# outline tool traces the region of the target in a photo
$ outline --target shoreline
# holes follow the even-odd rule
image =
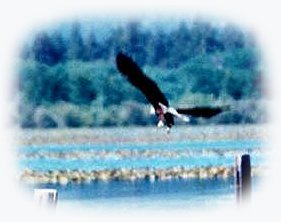
[[[264,140],[266,137],[266,125],[210,125],[206,126],[175,126],[170,134],[167,134],[163,128],[161,129],[153,126],[145,127],[120,127],[102,128],[56,129],[46,129],[42,130],[38,129],[31,129],[19,130],[16,135],[17,146],[47,145],[56,144],[60,145],[75,144],[99,144],[122,143],[152,143],[161,142],[184,141],[188,140],[193,141],[202,140],[206,141],[223,140],[229,140],[258,139]]]
[[[204,142],[209,141],[236,140],[255,140],[264,141],[266,138],[266,125],[209,125],[207,126],[176,126],[170,134],[166,134],[165,129],[160,129],[153,126],[149,127],[123,127],[83,129],[63,129],[35,130],[22,130],[18,132],[17,137],[19,148],[25,146],[56,145],[79,145],[94,144],[98,146],[102,144],[112,145],[113,144],[123,145],[127,144],[143,144],[152,145],[155,143],[163,143],[185,141],[200,141]],[[234,176],[234,168],[231,166],[200,166],[193,168],[187,168],[181,166],[169,168],[119,168],[100,170],[93,170],[87,171],[79,169],[62,170],[37,171],[30,169],[24,169],[20,171],[18,177],[20,181],[29,184],[44,184],[48,183],[65,185],[69,183],[89,183],[93,181],[101,181],[122,180],[133,181],[143,179],[148,180],[152,182],[156,180],[184,179],[197,178],[201,179],[214,178],[228,178]],[[18,153],[18,159],[42,159],[40,158],[69,160],[78,159],[95,158],[99,159],[116,158],[121,160],[131,158],[157,158],[161,157],[170,158],[174,158],[203,155],[204,156],[233,156],[240,154],[241,150],[223,150],[218,149],[192,150],[172,150],[166,151],[149,149],[154,147],[148,147],[144,150],[142,149],[126,150],[121,145],[118,149],[109,151],[103,150],[78,150],[66,152],[63,150],[59,152],[52,152],[52,147],[45,150],[28,153]],[[263,176],[267,168],[263,166],[255,166],[252,171],[253,175]],[[264,153],[261,147],[252,147],[251,152],[260,155]]]
[[[89,183],[96,181],[100,181],[109,182],[114,180],[127,181],[146,180],[153,182],[157,180],[162,181],[176,179],[206,179],[219,178],[226,179],[234,176],[235,168],[233,167],[214,166],[212,167],[200,167],[192,168],[176,167],[159,169],[151,168],[142,168],[136,169],[122,168],[118,169],[98,170],[87,171],[81,170],[50,170],[45,172],[28,169],[23,170],[18,177],[20,181],[26,184],[53,184],[66,185],[70,183],[74,183],[78,184]],[[252,167],[252,177],[257,176],[264,176],[266,169],[260,166]]]

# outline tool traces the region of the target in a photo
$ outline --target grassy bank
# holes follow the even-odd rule
[[[74,144],[97,143],[141,143],[160,142],[171,141],[188,140],[192,141],[197,140],[229,140],[258,139],[262,139],[266,138],[266,126],[262,125],[213,125],[209,126],[175,126],[170,134],[166,134],[165,129],[159,129],[155,127],[121,127],[99,128],[62,129],[34,130],[22,130],[17,134],[17,139],[19,146],[32,145],[55,144]]]

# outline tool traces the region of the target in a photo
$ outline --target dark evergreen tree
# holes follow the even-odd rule
[[[102,59],[102,52],[100,44],[97,41],[96,36],[94,31],[92,31],[87,38],[85,42],[85,55],[84,59],[87,61],[93,61],[97,59]]]
[[[139,22],[129,22],[126,27],[126,38],[126,50],[129,54],[133,55],[138,64],[142,65],[146,63],[146,59],[147,55],[146,50],[146,46],[147,40],[143,31],[142,32],[141,23]]]
[[[190,30],[188,28],[185,22],[181,22],[178,27],[170,36],[173,42],[173,46],[169,47],[171,51],[170,58],[173,67],[177,67],[181,64],[186,63],[192,54],[192,46]]]
[[[152,45],[150,55],[151,53],[151,64],[153,65],[165,67],[167,63],[168,53],[169,53],[168,44],[168,37],[166,33],[162,30],[161,29],[157,31],[157,33],[152,36],[152,40],[151,43]]]
[[[53,49],[53,61],[54,59],[55,63],[64,62],[66,58],[66,51],[67,53],[66,43],[63,37],[61,32],[57,30],[50,36]]]
[[[81,32],[81,27],[80,23],[76,22],[75,21],[72,25],[68,42],[68,46],[67,57],[69,60],[83,60],[85,57],[85,47],[83,38]]]
[[[35,60],[36,61],[40,63],[49,65],[53,65],[57,63],[56,54],[56,53],[52,40],[46,32],[39,32],[35,37],[32,47],[32,54]]]

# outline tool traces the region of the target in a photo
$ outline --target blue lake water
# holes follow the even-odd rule
[[[71,209],[79,207],[85,209],[95,210],[100,209],[121,209],[125,210],[136,209],[153,209],[162,210],[167,208],[171,210],[198,208],[203,209],[212,209],[217,207],[234,206],[236,205],[236,198],[234,182],[234,178],[232,177],[225,179],[218,178],[208,179],[188,179],[186,180],[174,179],[166,181],[157,181],[151,182],[147,180],[126,181],[94,182],[87,184],[70,184],[63,186],[52,184],[37,185],[36,188],[56,188],[59,194],[59,207],[63,208],[66,206]],[[255,193],[261,178],[253,177],[253,194]],[[30,186],[29,189],[31,193]]]
[[[152,182],[147,180],[125,181],[95,181],[83,184],[70,183],[66,185],[52,184],[38,184],[33,186],[29,186],[29,190],[35,187],[48,188],[56,188],[59,192],[60,203],[75,203],[84,207],[90,207],[98,203],[99,206],[124,203],[127,208],[131,205],[146,206],[151,207],[157,205],[162,205],[178,207],[179,203],[183,206],[198,206],[202,205],[209,206],[213,205],[216,201],[223,205],[227,202],[235,205],[235,200],[234,177],[223,178],[202,179],[197,178],[191,179],[173,179],[166,181],[156,181]],[[191,168],[196,167],[219,166],[234,166],[235,156],[231,155],[194,155],[164,158],[160,156],[146,157],[135,157],[117,158],[113,156],[109,158],[92,157],[83,159],[59,158],[23,158],[19,160],[20,168],[24,169],[28,168],[38,171],[61,170],[95,170],[121,168],[167,168],[177,166]],[[47,153],[81,151],[79,152],[93,151],[140,150],[160,150],[164,152],[168,152],[172,150],[182,151],[189,150],[219,150],[223,152],[231,150],[243,153],[251,152],[256,149],[264,149],[263,142],[256,140],[230,140],[228,141],[198,141],[188,142],[184,141],[176,142],[144,144],[130,144],[126,143],[108,144],[65,145],[56,145],[28,146],[19,148],[19,152],[27,154],[39,152]],[[264,163],[263,157],[253,152],[251,155],[251,162],[253,166],[258,166]],[[254,180],[253,186],[255,187],[257,183],[257,178],[253,178]]]
[[[193,157],[177,158],[164,158],[142,159],[117,159],[119,160],[111,159],[94,159],[76,160],[66,159],[25,159],[20,162],[22,168],[27,168],[38,171],[61,170],[83,170],[87,171],[96,170],[126,168],[153,168],[163,168],[176,167],[180,166],[188,168],[200,167],[217,166],[234,166],[235,157],[231,157],[217,156],[213,157],[203,156],[199,157],[191,156]],[[252,156],[252,166],[258,165],[259,162],[262,162],[262,157]]]
[[[77,169],[90,171],[91,170],[97,170],[119,168],[143,168],[147,167],[154,168],[162,168],[182,166],[188,168],[214,166],[233,166],[235,160],[235,156],[229,155],[192,155],[183,157],[181,156],[172,158],[170,157],[156,157],[138,158],[134,157],[120,158],[113,156],[109,158],[100,158],[100,157],[81,159],[73,159],[33,158],[22,159],[20,162],[20,167],[32,169],[37,171],[60,170],[73,170]],[[260,141],[254,140],[242,140],[240,141],[234,140],[228,141],[210,141],[204,142],[200,141],[194,142],[175,142],[163,143],[141,144],[106,144],[66,145],[47,145],[23,147],[19,151],[23,153],[46,152],[69,152],[78,151],[82,152],[89,151],[105,151],[128,150],[147,150],[151,151],[156,150],[163,152],[167,152],[177,150],[177,152],[189,150],[220,150],[222,154],[224,150],[227,151],[231,150],[248,153],[255,149],[260,149],[263,145]],[[257,165],[263,161],[262,157],[256,154],[252,154],[252,165]]]
[[[219,140],[217,141],[182,141],[158,143],[140,143],[134,144],[130,143],[94,144],[86,144],[80,145],[82,144],[60,145],[55,144],[47,145],[41,145],[25,146],[20,148],[20,151],[28,153],[28,152],[43,151],[59,152],[70,151],[81,151],[102,150],[111,151],[123,149],[121,150],[133,150],[137,149],[148,150],[160,150],[158,149],[167,150],[192,149],[192,150],[205,149],[209,148],[212,149],[238,149],[242,150],[247,149],[259,148],[263,146],[263,142],[259,140]]]
[[[60,193],[61,193],[60,198],[62,199],[69,200],[78,198],[82,200],[96,199],[119,198],[123,198],[129,196],[135,197],[150,196],[168,195],[175,194],[179,194],[185,196],[182,198],[187,198],[194,195],[207,195],[210,193],[210,189],[205,188],[210,187],[213,195],[216,194],[232,194],[234,191],[234,178],[224,179],[218,179],[207,179],[203,180],[197,179],[181,180],[177,180],[157,181],[151,182],[147,180],[125,181],[116,181],[106,182],[102,181],[85,184],[69,184],[65,186],[60,186],[51,184],[40,185],[36,187],[47,188],[57,188]]]

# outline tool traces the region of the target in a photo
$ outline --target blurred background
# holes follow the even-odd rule
[[[92,18],[66,22],[49,26],[30,34],[23,43],[18,58],[17,74],[18,78],[16,90],[18,101],[19,114],[14,121],[23,128],[62,128],[124,126],[144,126],[156,124],[155,116],[150,116],[149,111],[150,107],[144,96],[124,79],[119,73],[115,64],[115,57],[118,52],[122,51],[131,56],[143,69],[148,76],[155,80],[170,102],[171,106],[180,107],[188,107],[209,105],[213,106],[230,105],[230,110],[208,120],[198,118],[190,120],[192,125],[218,124],[257,124],[266,122],[265,98],[263,82],[263,76],[264,72],[260,49],[251,33],[246,32],[233,24],[222,24],[205,20],[201,18],[163,21],[121,20],[104,20]]]

